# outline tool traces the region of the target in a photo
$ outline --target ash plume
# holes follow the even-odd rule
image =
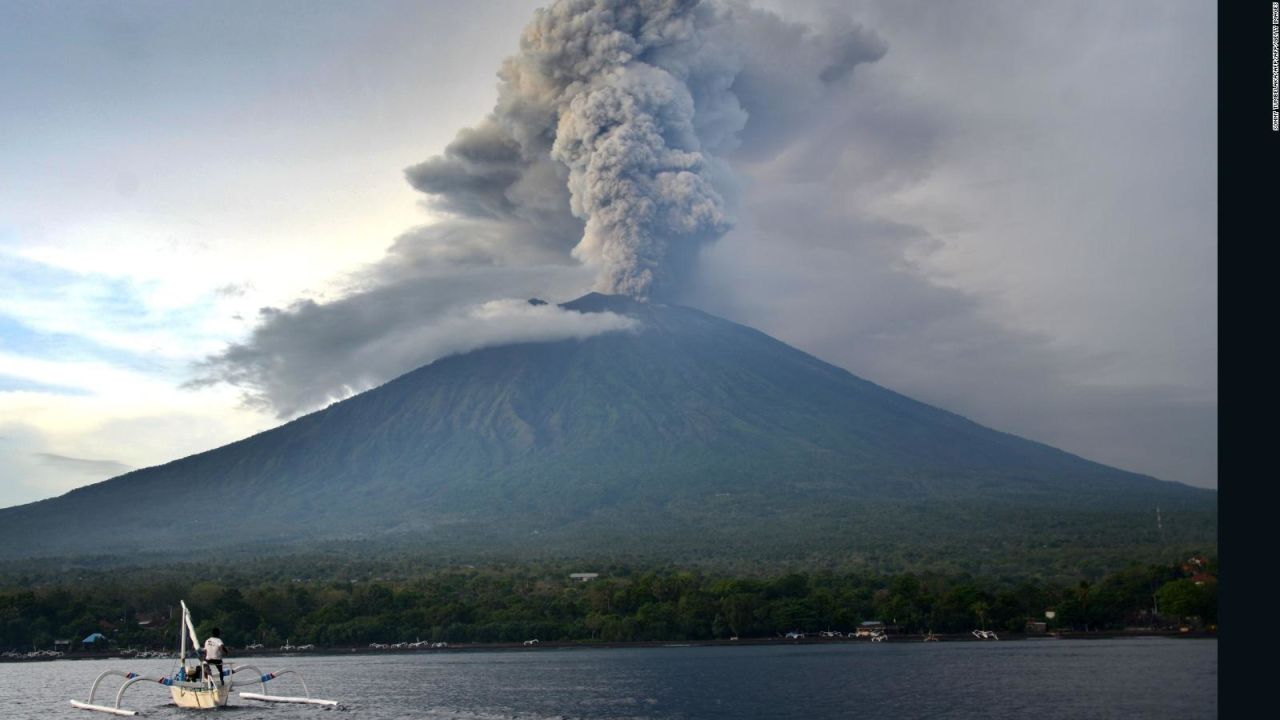
[[[691,0],[562,0],[539,12],[523,32],[518,53],[506,60],[500,73],[499,99],[493,113],[476,127],[464,129],[442,155],[405,171],[413,186],[436,197],[436,208],[462,216],[506,219],[565,228],[564,207],[580,224],[580,233],[572,239],[571,255],[597,271],[596,290],[644,298],[673,294],[687,281],[701,247],[724,234],[732,226],[731,205],[737,181],[724,153],[734,151],[758,107],[765,135],[784,135],[788,123],[772,105],[793,103],[801,112],[806,105],[796,92],[841,82],[857,63],[877,60],[886,50],[877,37],[851,24],[822,35],[741,4],[721,4]],[[777,70],[750,62],[752,51],[773,56],[779,46],[791,46],[789,90],[770,76]]]
[[[698,283],[700,251],[731,228],[735,200],[745,183],[738,173],[787,153],[848,90],[855,66],[880,59],[887,47],[875,34],[848,20],[832,18],[820,30],[741,3],[704,0],[562,0],[537,13],[524,31],[517,51],[500,66],[497,103],[488,117],[460,131],[442,153],[405,170],[406,178],[443,217],[399,235],[381,260],[339,279],[333,299],[302,298],[282,308],[263,308],[251,334],[198,364],[190,388],[225,382],[244,389],[246,403],[289,417],[381,383],[445,355],[510,342],[563,339],[628,329],[624,318],[591,318],[563,311],[478,312],[494,300],[535,297],[567,301],[588,289],[667,301],[688,297]]]

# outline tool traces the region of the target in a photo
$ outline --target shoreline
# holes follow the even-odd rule
[[[526,645],[522,642],[490,643],[467,643],[443,647],[397,648],[371,648],[367,646],[334,646],[301,651],[276,649],[240,650],[228,656],[228,660],[268,657],[325,657],[359,655],[403,655],[446,652],[537,651],[547,649],[605,649],[683,647],[711,647],[848,644],[873,642],[868,638],[831,638],[817,637],[793,638],[774,637],[737,639],[604,642],[600,641],[539,641],[537,645]],[[978,643],[1031,641],[1172,638],[1216,639],[1219,633],[1210,631],[1144,630],[1121,630],[1115,631],[1046,633],[1010,633],[997,640],[978,639],[967,633],[933,634],[940,642],[971,642]],[[0,657],[0,662],[42,662],[58,660],[78,660],[107,659],[125,661],[137,659],[110,651],[75,651],[56,656],[28,657]],[[923,642],[926,636],[919,634],[886,635],[884,642],[896,643]],[[172,656],[151,659],[177,659]]]

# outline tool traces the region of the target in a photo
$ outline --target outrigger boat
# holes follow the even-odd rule
[[[78,708],[126,716],[139,715],[138,711],[121,708],[120,704],[126,690],[139,682],[156,682],[169,688],[174,702],[179,708],[210,709],[227,706],[231,690],[243,685],[259,684],[264,693],[238,692],[240,698],[261,701],[336,706],[336,701],[311,698],[305,681],[297,671],[284,669],[265,674],[253,665],[240,665],[220,670],[199,657],[197,649],[201,646],[185,602],[180,601],[182,612],[179,664],[175,672],[167,676],[157,676],[114,670],[104,671],[95,679],[86,702],[71,700],[71,705]],[[305,694],[301,697],[265,695],[265,683],[285,674],[297,675]],[[118,688],[113,706],[95,704],[96,693],[104,679],[113,676],[123,677],[126,681]],[[189,638],[191,643],[190,660],[187,643]],[[247,673],[237,679],[239,673]]]

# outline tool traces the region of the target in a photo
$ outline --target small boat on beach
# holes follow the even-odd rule
[[[240,698],[268,702],[297,703],[336,707],[337,701],[311,698],[305,682],[297,671],[284,669],[265,674],[253,665],[242,665],[223,668],[200,657],[197,649],[201,646],[185,602],[181,601],[182,619],[179,629],[180,635],[178,665],[170,675],[154,676],[129,671],[107,670],[100,674],[92,684],[87,701],[70,700],[71,705],[77,708],[125,716],[139,715],[138,711],[121,708],[121,701],[127,689],[140,682],[154,682],[169,688],[174,704],[180,708],[199,709],[213,709],[228,706],[231,690],[244,685],[259,684],[264,693],[239,692]],[[292,674],[298,677],[305,696],[293,697],[265,695],[265,683],[285,674]],[[124,678],[124,682],[117,691],[113,705],[95,704],[96,694],[104,679],[114,676]],[[188,649],[188,638],[192,645]]]

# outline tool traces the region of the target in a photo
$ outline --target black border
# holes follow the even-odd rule
[[[1280,151],[1280,132],[1271,131],[1271,0],[1221,0],[1218,5],[1219,79],[1218,147],[1219,151],[1219,372],[1220,378],[1219,495],[1220,619],[1218,698],[1222,717],[1246,717],[1258,713],[1275,664],[1270,654],[1274,606],[1280,595],[1271,590],[1269,557],[1280,547],[1271,532],[1274,465],[1265,455],[1272,430],[1273,363],[1268,363],[1273,332],[1271,286],[1275,283],[1271,247],[1280,244]]]

